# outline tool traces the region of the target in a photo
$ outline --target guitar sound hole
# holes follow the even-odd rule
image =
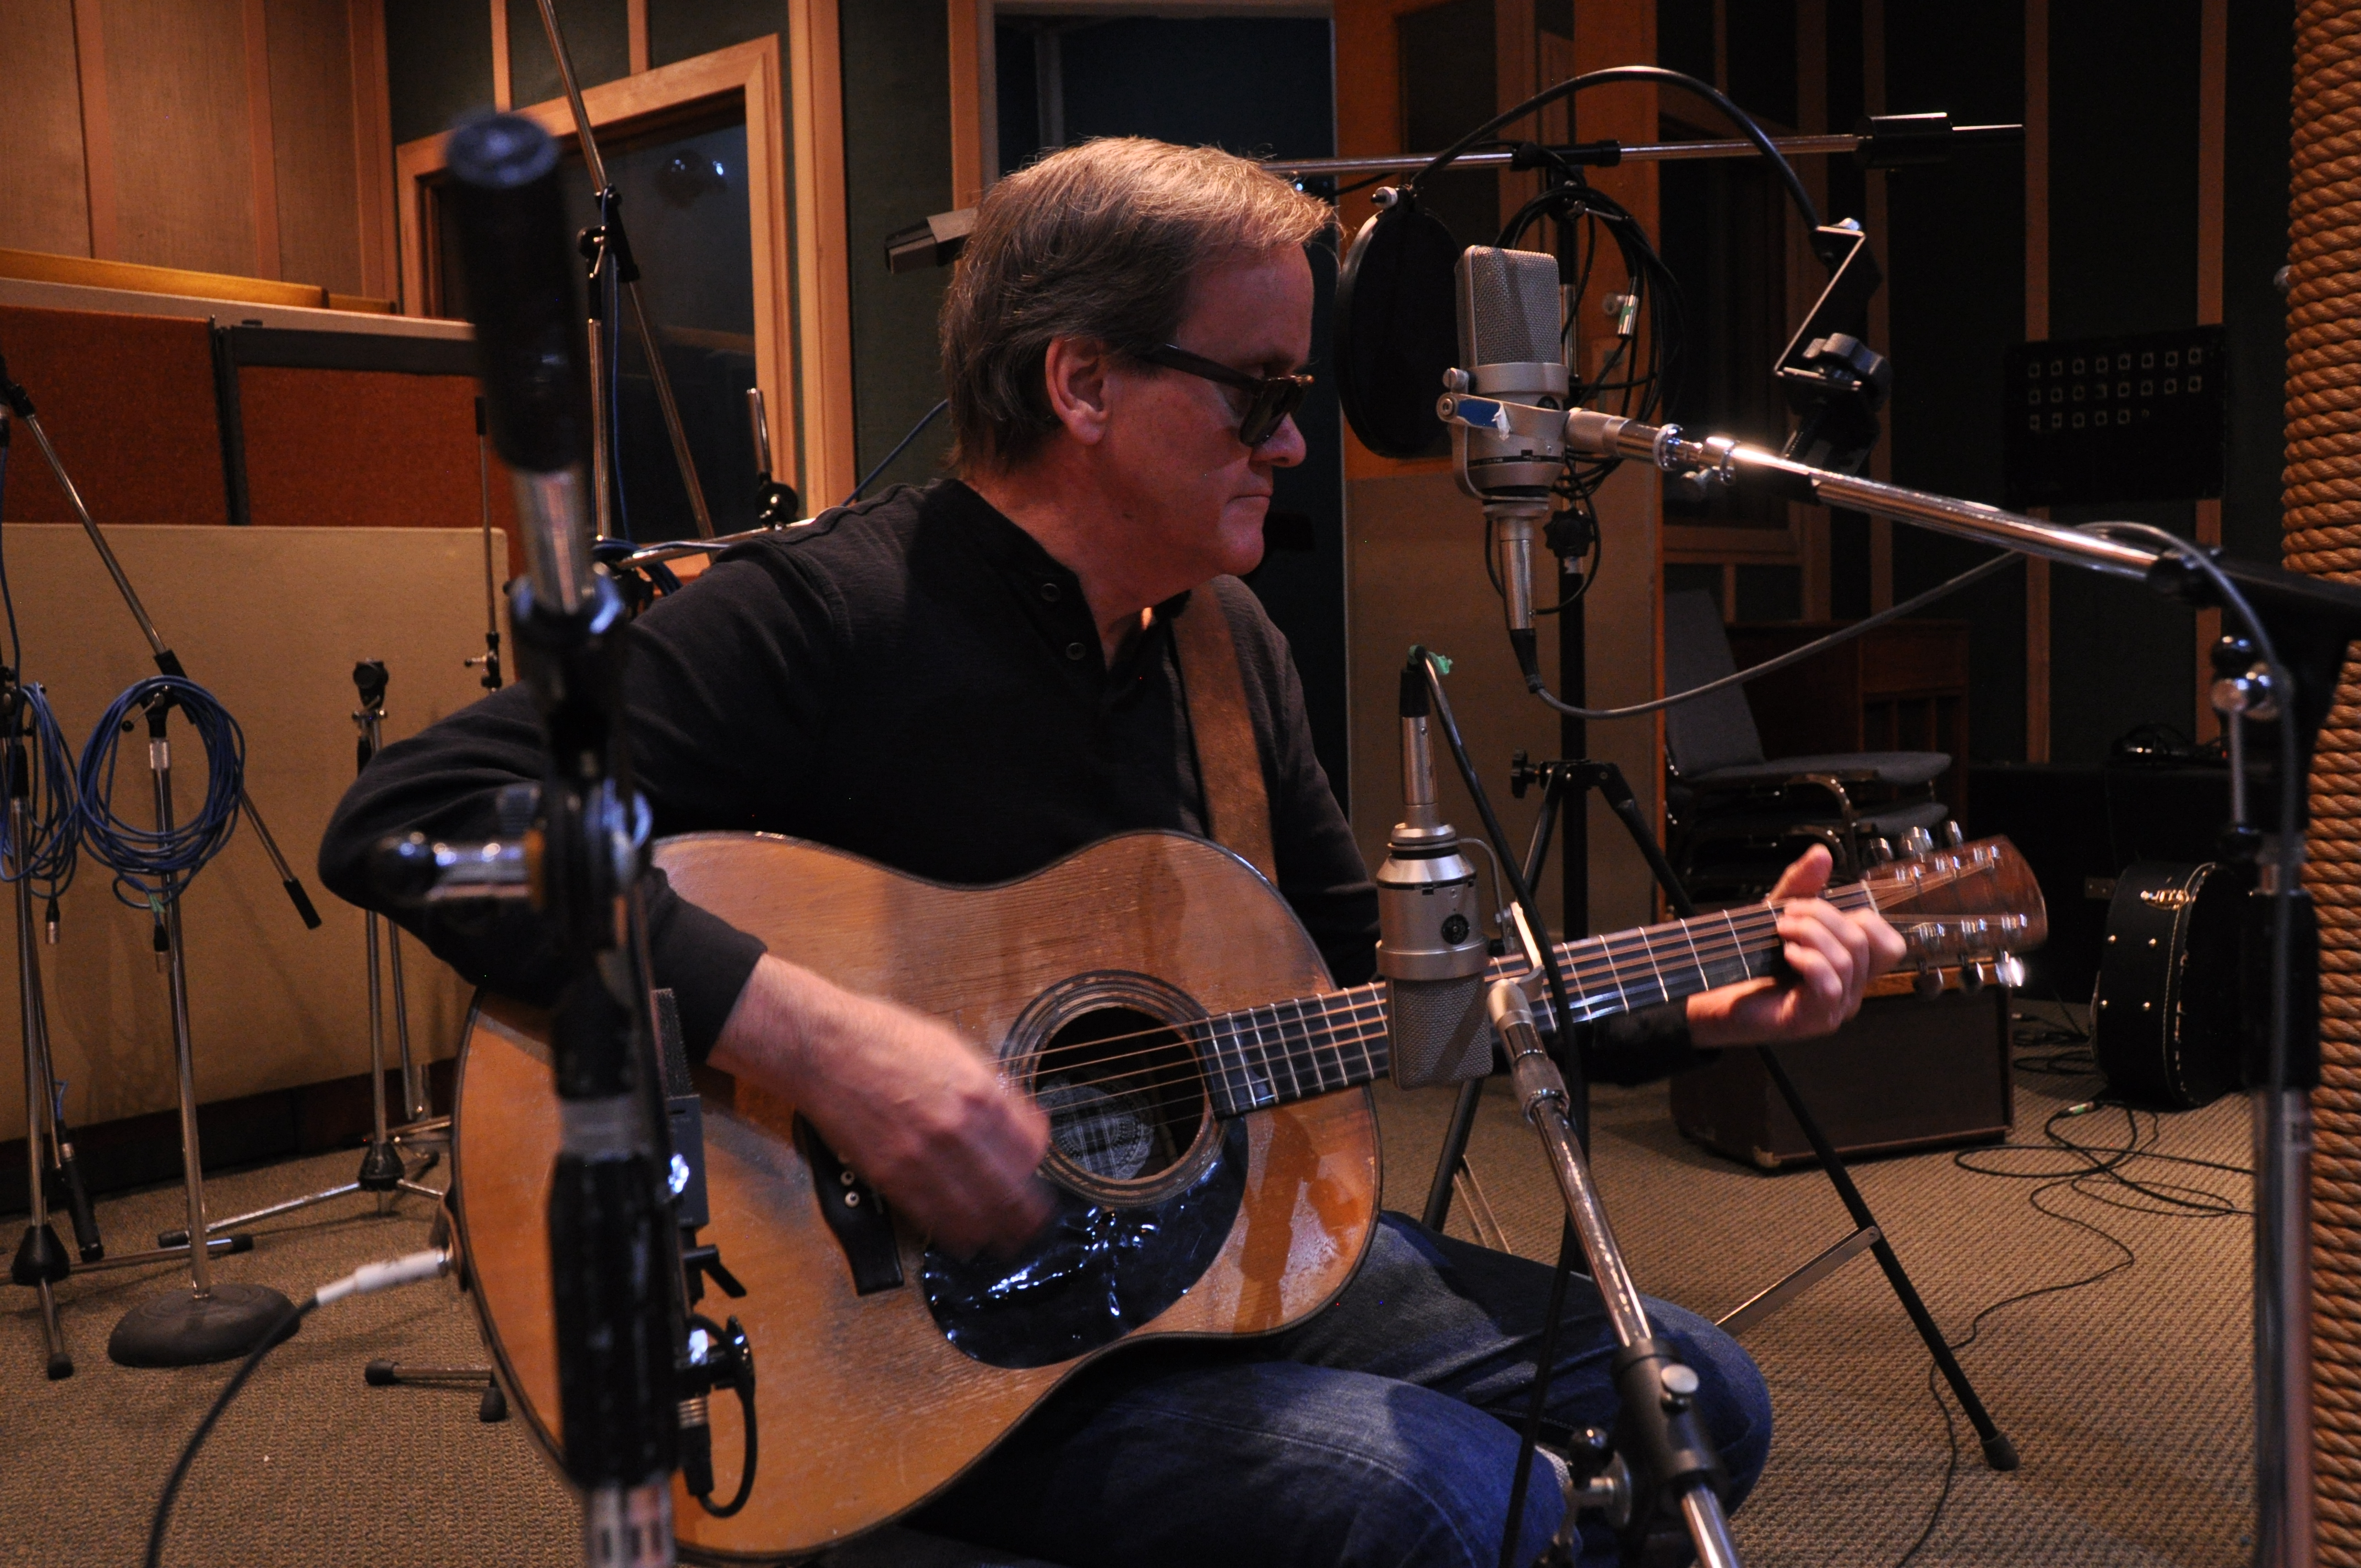
[[[1209,1111],[1195,1052],[1166,1022],[1132,1009],[1107,1006],[1073,1018],[1052,1035],[1033,1062],[1032,1094],[1050,1118],[1053,1163],[1063,1163],[1091,1184],[1148,1182],[1178,1164],[1192,1148]]]

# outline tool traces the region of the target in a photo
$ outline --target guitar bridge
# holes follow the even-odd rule
[[[905,1285],[897,1238],[882,1200],[843,1163],[801,1115],[796,1116],[794,1127],[796,1143],[812,1174],[815,1195],[822,1216],[844,1253],[858,1295],[865,1296]]]

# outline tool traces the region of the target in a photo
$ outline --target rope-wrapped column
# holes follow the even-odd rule
[[[2298,14],[2293,82],[2284,549],[2290,568],[2361,582],[2361,5],[2352,0],[2310,0]],[[2361,664],[2348,663],[2318,745],[2312,784],[2307,882],[2315,901],[2321,930],[2322,1083],[2313,1097],[2314,1453],[2317,1562],[2361,1568]]]

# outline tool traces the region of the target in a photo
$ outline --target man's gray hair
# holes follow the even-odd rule
[[[1184,148],[1140,137],[1102,138],[1060,151],[999,181],[984,198],[940,312],[942,367],[962,468],[1004,468],[1029,458],[1058,424],[1045,386],[1045,355],[1053,338],[1093,339],[1118,351],[1143,351],[1168,343],[1184,318],[1191,282],[1209,265],[1304,244],[1334,225],[1332,209],[1251,161],[1213,148]]]

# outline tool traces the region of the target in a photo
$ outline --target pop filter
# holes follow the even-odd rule
[[[1444,432],[1434,406],[1444,390],[1443,373],[1459,362],[1453,270],[1462,248],[1440,219],[1419,209],[1409,197],[1370,217],[1356,236],[1339,276],[1335,298],[1334,353],[1342,409],[1356,435],[1372,451],[1390,458],[1428,455]]]

